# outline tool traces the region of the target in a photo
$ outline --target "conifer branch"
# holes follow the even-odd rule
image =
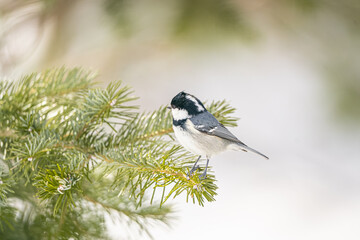
[[[14,131],[10,129],[4,129],[6,130],[1,130],[0,133],[0,138],[14,138],[18,137]]]
[[[8,203],[10,199],[18,199],[34,208],[34,219],[48,218],[49,223],[60,222],[60,229],[54,229],[47,224],[43,224],[65,238],[69,238],[80,232],[86,236],[96,236],[103,239],[100,223],[106,212],[110,212],[120,218],[126,217],[143,231],[148,232],[146,222],[152,220],[166,223],[173,209],[164,203],[183,194],[187,200],[202,206],[207,202],[215,201],[216,191],[215,177],[209,168],[207,179],[200,181],[196,171],[190,179],[186,175],[196,158],[174,142],[171,113],[163,106],[149,113],[139,113],[132,90],[120,82],[112,82],[106,89],[94,88],[92,75],[77,68],[71,69],[60,68],[25,76],[16,82],[0,81],[0,230],[8,230],[19,223],[15,216],[10,220],[4,219],[1,215],[14,216],[8,213],[21,211],[10,207]],[[210,103],[207,107],[225,126],[235,126],[237,119],[231,116],[235,110],[224,101]],[[89,207],[96,209],[89,218],[84,217]],[[90,231],[87,225],[91,226],[96,232]]]
[[[136,139],[134,140],[144,140],[149,139],[154,137],[168,134],[173,132],[173,128],[171,127],[172,128],[162,129],[158,131],[155,131],[151,133],[148,133],[144,135],[139,137]]]

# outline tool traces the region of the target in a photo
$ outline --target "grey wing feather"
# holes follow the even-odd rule
[[[194,126],[197,130],[207,134],[210,135],[216,136],[224,139],[245,145],[244,143],[243,143],[239,140],[227,129],[220,123],[218,121],[213,115],[208,112],[205,112],[193,117],[190,119],[194,125]]]
[[[218,137],[231,141],[238,144],[244,152],[245,151],[250,151],[258,154],[262,156],[267,159],[269,159],[268,157],[254,149],[249,147],[238,139],[226,128],[220,123],[218,121],[213,115],[208,112],[205,112],[191,118],[190,119],[196,129],[206,134]]]
[[[225,139],[238,143],[245,145],[244,143],[243,143],[227,129],[222,125],[220,125],[210,130],[208,134],[211,135],[212,135]]]

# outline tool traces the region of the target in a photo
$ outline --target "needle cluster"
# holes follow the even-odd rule
[[[166,202],[173,198],[183,196],[184,200],[204,205],[206,201],[214,201],[217,187],[211,169],[205,180],[200,181],[197,172],[189,179],[187,174],[196,157],[187,152],[174,141],[170,113],[164,105],[152,112],[144,113],[139,112],[132,90],[119,81],[110,83],[105,89],[95,87],[92,74],[77,68],[72,69],[60,68],[25,76],[14,82],[0,81],[0,239],[10,236],[19,239],[25,236],[37,236],[41,239],[63,238],[88,239],[107,238],[104,218],[108,215],[136,227],[139,231],[150,234],[149,227],[153,223],[161,222],[168,223],[173,209]],[[235,126],[237,119],[231,116],[234,110],[224,101],[209,103],[208,108],[224,125]],[[17,231],[18,228],[24,229],[24,225],[28,231]]]

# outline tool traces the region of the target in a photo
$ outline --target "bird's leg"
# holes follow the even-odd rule
[[[201,157],[200,155],[192,167],[190,171],[187,175],[187,177],[191,177],[192,175],[199,167],[197,164]]]
[[[207,158],[206,166],[204,171],[199,177],[200,180],[206,179],[207,170],[209,161],[209,158]]]

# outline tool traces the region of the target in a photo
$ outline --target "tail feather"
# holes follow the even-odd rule
[[[238,144],[238,146],[239,146],[241,150],[245,151],[249,151],[257,154],[263,157],[268,160],[269,158],[267,156],[252,148],[251,148],[244,144]]]

